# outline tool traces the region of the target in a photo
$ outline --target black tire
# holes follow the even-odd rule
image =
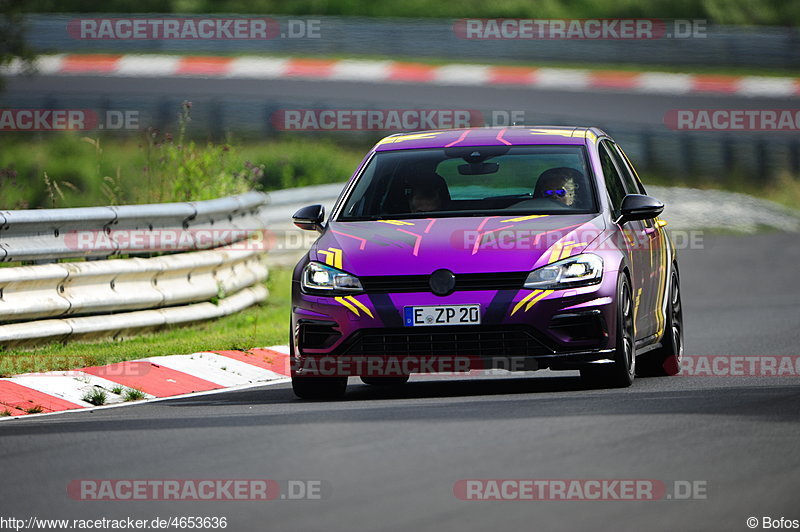
[[[680,370],[680,365],[684,350],[682,309],[678,271],[674,267],[670,279],[666,320],[665,327],[660,347],[640,356],[637,362],[637,375],[651,377],[676,375]]]
[[[588,365],[580,370],[582,379],[592,386],[601,387],[627,387],[631,385],[634,379],[636,363],[633,321],[633,305],[629,283],[625,274],[621,273],[618,280],[617,293],[617,307],[616,346],[613,364]]]
[[[381,377],[379,376],[364,376],[360,377],[361,381],[365,384],[369,385],[390,387],[391,386],[400,386],[408,382],[410,376],[406,375],[404,376]]]
[[[347,377],[292,376],[292,388],[295,395],[302,399],[336,399],[341,398],[345,394],[347,383]]]
[[[322,400],[327,399],[337,399],[342,397],[345,393],[348,380],[347,376],[335,377],[309,376],[298,376],[293,368],[291,369],[292,387],[293,391],[297,398]],[[295,351],[294,336],[290,329],[289,334],[290,353],[292,357],[295,356]]]

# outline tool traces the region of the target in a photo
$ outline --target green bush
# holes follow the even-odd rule
[[[143,169],[144,177],[147,186],[140,189],[136,203],[205,200],[243,193],[255,187],[264,169],[249,162],[241,162],[235,150],[231,145],[208,142],[203,145],[187,138],[187,127],[190,121],[191,102],[185,101],[182,106],[177,140],[169,133],[163,135],[154,130],[147,130],[146,163]]]
[[[100,406],[105,404],[107,400],[107,394],[102,388],[94,387],[89,390],[83,395],[82,400],[91,404],[95,406]]]
[[[230,142],[225,143],[203,142],[190,138],[191,104],[185,101],[177,134],[149,129],[136,138],[105,135],[85,136],[72,132],[41,135],[20,134],[5,136],[0,156],[0,209],[46,208],[204,200],[241,193],[254,189],[274,190],[283,188],[344,181],[352,174],[370,143],[370,139],[336,141],[308,135],[289,136],[267,141]]]
[[[222,13],[247,13],[301,15],[327,15],[393,17],[482,18],[501,17],[546,18],[613,18],[618,17],[691,18],[709,19],[715,24],[772,25],[798,25],[800,21],[800,3],[783,0],[535,0],[462,0],[458,2],[431,2],[427,0],[408,0],[401,2],[389,0],[144,0],[134,3],[117,0],[29,0],[25,5],[26,10],[36,12],[131,12]]]
[[[264,169],[260,182],[265,190],[272,190],[346,181],[354,171],[368,148],[364,146],[358,147],[343,147],[330,140],[322,140],[312,137],[294,137],[266,144],[259,148],[257,153],[252,153],[253,160]]]

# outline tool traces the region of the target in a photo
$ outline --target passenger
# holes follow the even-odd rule
[[[540,175],[537,181],[533,195],[534,198],[542,198],[554,200],[565,206],[570,207],[576,206],[577,200],[577,192],[579,189],[579,182],[583,181],[584,177],[582,173],[575,169],[566,167],[560,167],[547,170]]]

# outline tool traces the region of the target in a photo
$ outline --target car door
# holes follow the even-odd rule
[[[644,290],[648,292],[646,300],[642,301],[642,305],[647,305],[647,313],[652,315],[653,325],[653,334],[661,335],[665,322],[665,316],[663,307],[667,277],[667,254],[667,237],[664,227],[664,223],[657,220],[642,220],[644,235],[642,242],[646,247],[650,258],[651,267],[647,273],[647,286]],[[646,194],[646,191],[629,159],[618,145],[611,143],[616,155],[616,159],[619,163],[624,183],[629,190],[636,191],[631,193]]]
[[[649,285],[651,281],[649,274],[652,267],[649,252],[641,243],[650,241],[642,221],[630,221],[620,227],[621,237],[618,244],[622,250],[626,248],[631,268],[631,286],[634,305],[635,340],[643,339],[655,333],[655,326],[654,317],[647,304],[647,298],[652,297],[652,289]],[[598,147],[598,152],[606,185],[614,212],[613,216],[615,220],[619,217],[622,200],[628,193],[639,193],[638,189],[631,192],[626,184],[618,157],[611,142],[607,139],[602,139]]]

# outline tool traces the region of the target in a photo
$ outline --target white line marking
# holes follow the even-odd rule
[[[115,69],[111,75],[118,76],[157,77],[167,77],[173,75],[177,71],[177,67],[181,57],[179,56],[158,56],[136,55],[125,55],[119,60]]]
[[[284,77],[287,69],[289,59],[271,58],[242,57],[233,60],[229,66],[228,73],[224,76],[228,78],[274,79]]]
[[[389,74],[390,68],[393,63],[392,61],[371,61],[343,60],[336,63],[328,79],[350,81],[382,81],[387,79]]]
[[[573,89],[579,89],[588,88],[590,79],[590,72],[584,70],[556,69],[542,68],[535,72],[532,84],[538,87]]]
[[[434,83],[450,85],[484,85],[488,83],[490,77],[489,72],[490,67],[483,65],[453,64],[455,65],[447,65],[437,68],[435,71]]]

